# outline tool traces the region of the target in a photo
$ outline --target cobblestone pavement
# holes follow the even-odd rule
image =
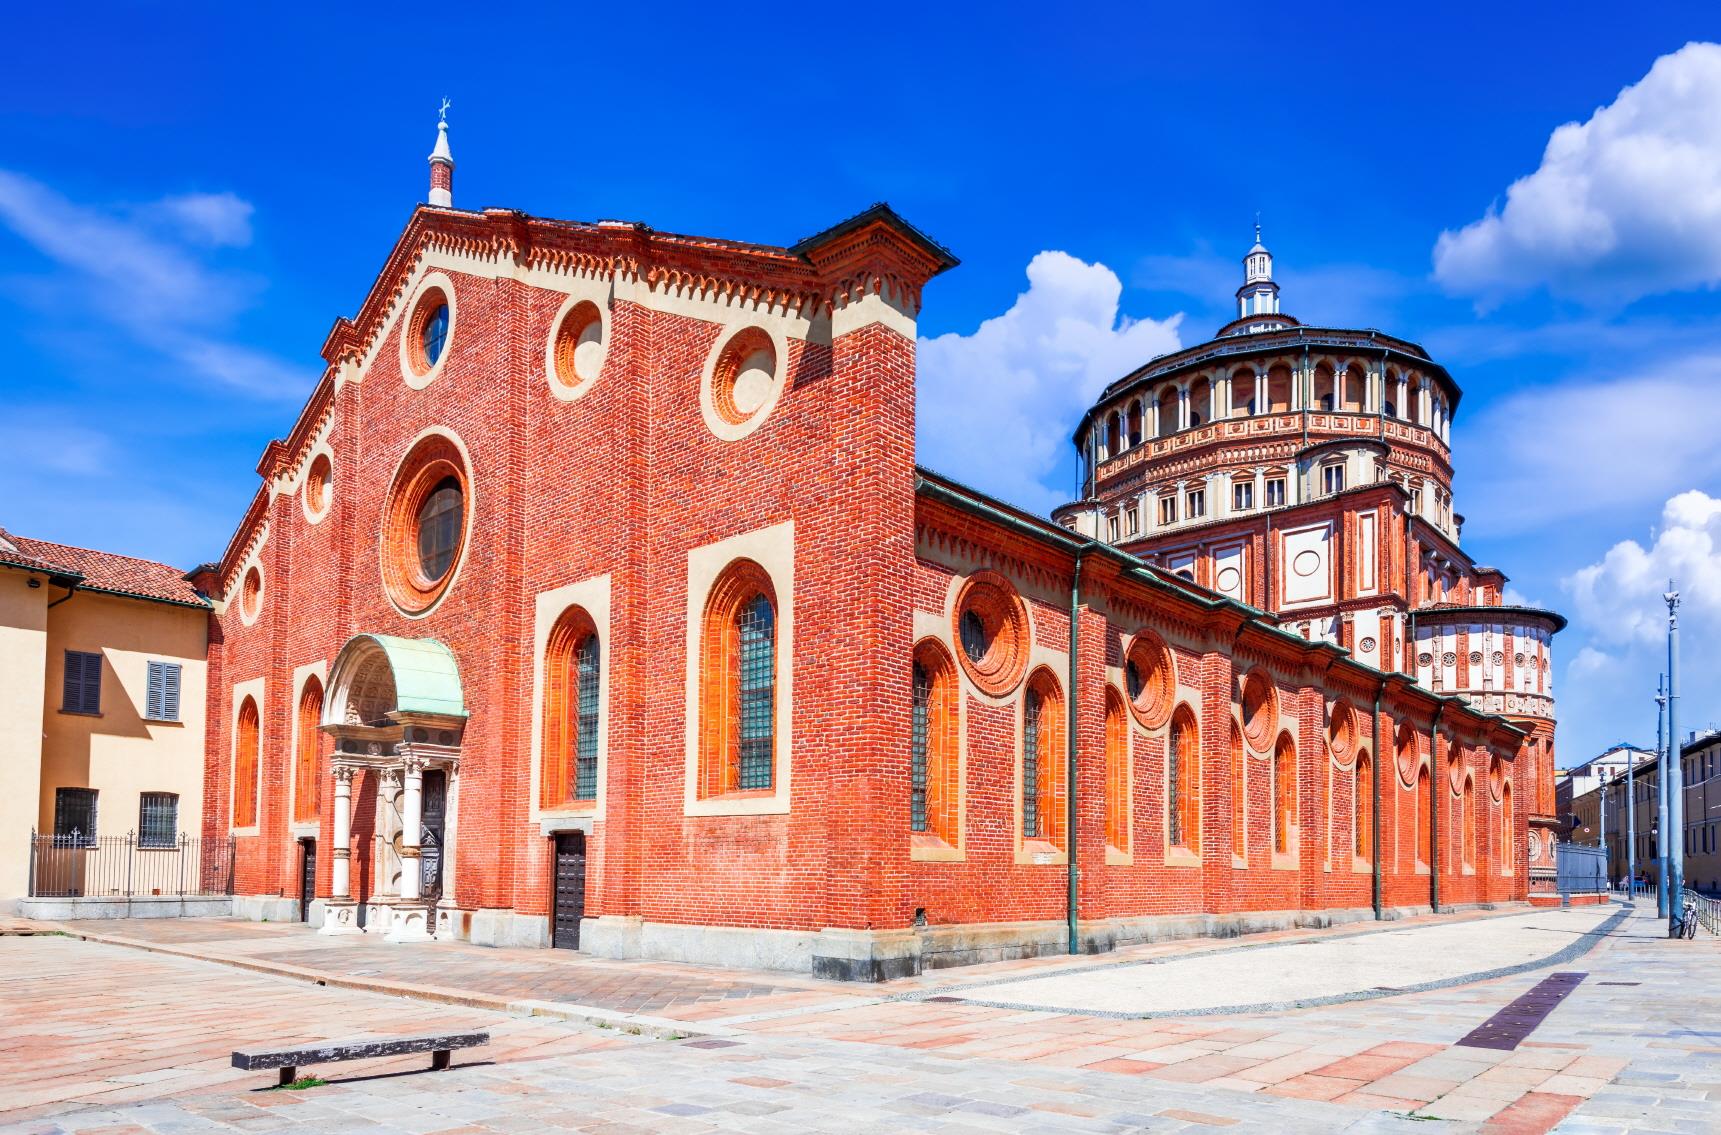
[[[1586,975],[1572,994],[1511,1052],[1454,1043],[1551,972],[1545,968],[1422,992],[1308,1008],[1221,1016],[1107,1017],[1104,1002],[1061,1011],[1002,1008],[975,1001],[995,995],[1000,979],[1057,973],[1094,980],[1123,971],[1118,959],[1049,959],[947,972],[880,987],[837,986],[791,976],[524,955],[538,964],[637,972],[635,993],[653,1005],[649,974],[693,988],[706,981],[767,990],[734,998],[685,992],[666,1004],[701,1035],[681,1041],[574,1023],[315,985],[164,954],[54,938],[0,938],[0,1111],[17,1131],[226,1131],[507,1132],[532,1130],[651,1131],[1097,1131],[1182,1129],[1427,1130],[1424,1119],[1443,1119],[1437,1131],[1707,1132],[1721,1129],[1721,997],[1710,978],[1721,951],[1715,939],[1668,943],[1653,919],[1636,913],[1598,935],[1593,913],[1541,911],[1500,920],[1500,933],[1521,938],[1527,924],[1575,946],[1557,968]],[[264,1091],[270,1077],[227,1068],[227,1051],[240,1044],[418,1031],[431,1027],[490,1027],[496,1039],[449,1073],[421,1074],[423,1057],[322,1067],[331,1084],[302,1092]],[[161,932],[154,945],[274,955],[329,948],[293,927],[235,937],[231,927],[185,924]],[[1271,941],[1163,943],[1128,956],[1230,958],[1210,979],[1234,984],[1248,1001]],[[1428,935],[1430,927],[1359,936],[1351,931],[1278,936],[1283,943],[1409,949],[1396,935]],[[506,971],[505,951],[483,951],[471,965]],[[438,997],[464,974],[464,962],[439,975]],[[355,944],[394,978],[390,955]],[[448,945],[417,948],[452,958]],[[345,974],[353,984],[386,977]]]

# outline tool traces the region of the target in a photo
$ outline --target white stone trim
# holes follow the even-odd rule
[[[792,774],[793,677],[795,662],[794,635],[794,580],[795,546],[794,524],[792,520],[691,549],[688,554],[687,608],[685,622],[685,757],[684,816],[788,814]],[[744,558],[756,561],[771,579],[777,602],[777,648],[775,754],[772,792],[768,795],[699,797],[700,644],[706,602],[714,582],[733,561]]]
[[[611,347],[612,325],[610,306],[610,289],[603,281],[588,277],[566,280],[567,297],[552,319],[545,345],[545,377],[548,390],[558,401],[569,402],[576,401],[589,391],[602,374]],[[574,309],[584,303],[592,303],[598,311],[601,340],[601,358],[595,371],[571,385],[564,382],[557,369],[558,340],[562,323]]]
[[[410,291],[410,297],[395,319],[400,331],[397,344],[401,376],[406,385],[415,390],[425,389],[440,376],[453,352],[454,340],[458,325],[457,298],[451,278],[439,271],[424,271]],[[442,353],[424,374],[418,374],[412,364],[412,346],[409,342],[412,316],[426,292],[433,287],[440,288],[446,298],[449,311],[448,334]]]
[[[529,790],[530,822],[541,826],[550,820],[582,818],[601,819],[605,816],[609,746],[611,674],[614,661],[610,631],[611,611],[611,576],[606,574],[542,592],[536,595],[532,652],[532,717]],[[588,805],[554,809],[540,809],[544,727],[545,657],[549,636],[564,612],[576,607],[584,610],[594,624],[599,646],[599,670],[596,799]],[[574,830],[577,825],[553,830]]]
[[[265,678],[257,677],[232,685],[228,718],[229,745],[228,766],[230,784],[227,816],[230,835],[259,835],[264,802],[261,789],[265,764],[267,706],[265,702]],[[234,826],[238,791],[237,770],[237,728],[241,707],[248,696],[255,701],[258,712],[258,747],[256,777],[257,804],[256,823],[243,828]]]
[[[917,335],[917,322],[906,298],[884,293],[891,291],[886,285],[885,292],[869,292],[835,308],[830,317],[830,334],[833,339],[876,322],[914,342]]]
[[[724,441],[740,440],[758,429],[772,413],[787,386],[790,363],[787,340],[780,326],[753,320],[725,323],[709,351],[701,373],[700,386],[700,411],[705,424],[714,436]],[[769,337],[776,363],[769,392],[759,406],[741,423],[732,423],[722,417],[715,407],[714,380],[718,363],[737,335],[750,330],[759,330]]]

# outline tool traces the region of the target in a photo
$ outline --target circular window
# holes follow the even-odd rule
[[[1417,748],[1416,736],[1408,724],[1401,724],[1396,738],[1398,774],[1403,785],[1407,787],[1414,787],[1421,761]]]
[[[303,488],[303,500],[307,518],[314,522],[320,519],[327,511],[332,498],[332,464],[328,453],[319,453],[313,459],[307,472]]]
[[[1007,695],[1018,685],[1026,666],[1029,643],[1029,629],[1025,607],[1009,582],[995,572],[979,571],[965,581],[958,593],[955,606],[955,634],[960,647],[959,657],[970,678],[983,692],[995,696]]]
[[[260,612],[262,585],[262,578],[260,570],[257,566],[252,566],[246,572],[242,580],[240,598],[240,612],[244,621],[248,623],[255,620]]]
[[[1329,746],[1334,756],[1342,760],[1355,752],[1357,729],[1355,715],[1349,703],[1341,699],[1335,702],[1331,712],[1329,727]]]
[[[1457,657],[1454,652],[1445,652],[1442,657],[1442,663],[1444,667],[1450,668],[1456,666]]]
[[[441,284],[431,284],[422,291],[414,305],[411,316],[403,333],[402,351],[409,378],[429,380],[444,361],[448,351],[452,327],[453,307],[449,291]]]
[[[1497,756],[1491,756],[1488,767],[1488,783],[1491,796],[1497,802],[1502,799],[1505,782],[1505,773],[1504,764],[1501,758]]]
[[[1243,732],[1249,743],[1256,750],[1264,750],[1269,745],[1278,721],[1278,705],[1276,691],[1270,679],[1258,669],[1250,672],[1245,679],[1242,698]]]
[[[431,433],[416,443],[396,473],[387,500],[384,522],[382,560],[385,588],[400,611],[413,616],[428,611],[443,596],[457,572],[469,524],[469,487],[464,456],[450,437]]]
[[[571,399],[582,393],[599,374],[605,358],[604,323],[599,307],[590,300],[573,301],[560,318],[553,337],[548,370],[552,381],[552,389],[558,396]]]
[[[782,390],[784,365],[781,346],[771,335],[759,327],[742,329],[724,342],[708,364],[708,375],[701,393],[702,408],[712,431],[725,440],[735,440],[749,433],[767,418]]]
[[[1162,726],[1170,716],[1175,689],[1174,663],[1169,648],[1153,631],[1142,629],[1130,642],[1125,652],[1125,675],[1132,711],[1143,726],[1150,729]]]
[[[1472,667],[1480,667],[1483,661],[1483,657],[1481,653],[1477,651],[1472,651],[1469,656],[1469,662]]]

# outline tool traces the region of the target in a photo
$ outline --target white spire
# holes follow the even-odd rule
[[[439,112],[438,133],[436,144],[429,158],[431,173],[428,201],[432,206],[452,207],[452,175],[455,164],[449,147],[446,114],[451,104],[449,99],[443,98]]]
[[[1286,321],[1280,317],[1279,287],[1273,278],[1273,256],[1262,242],[1260,220],[1257,214],[1254,233],[1254,243],[1243,259],[1245,277],[1242,285],[1236,292],[1238,320],[1256,320],[1243,330],[1249,332],[1285,325]]]

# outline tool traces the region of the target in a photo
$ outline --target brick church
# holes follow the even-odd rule
[[[322,349],[327,368],[290,432],[263,451],[257,493],[221,558],[192,576],[212,602],[204,833],[235,836],[239,910],[408,943],[450,938],[881,979],[971,961],[1525,899],[1536,869],[1552,774],[1548,647],[1558,616],[1500,604],[1504,577],[1459,551],[1446,442],[1458,387],[1416,346],[1375,333],[1307,328],[1280,314],[1266,249],[1250,251],[1238,318],[1209,343],[1154,361],[1114,384],[1081,423],[1082,496],[1048,522],[915,465],[916,320],[925,283],[957,260],[884,205],[787,247],[661,233],[639,223],[565,221],[453,207],[453,164],[443,123],[431,161],[431,187],[353,318],[337,320]]]

